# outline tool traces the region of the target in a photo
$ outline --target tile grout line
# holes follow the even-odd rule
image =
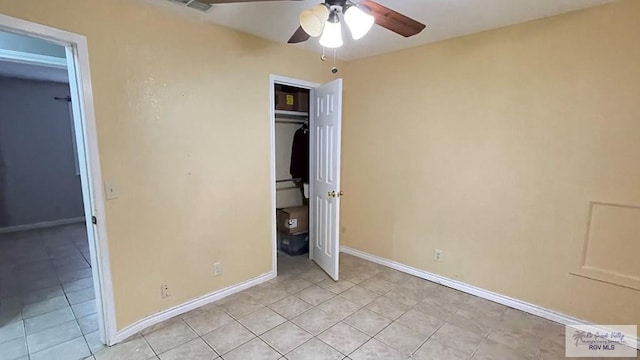
[[[181,315],[181,318],[186,325],[196,334],[198,339],[202,340],[217,356],[221,358],[223,356],[217,352],[202,336],[202,335],[199,334]],[[215,331],[217,329],[215,329],[211,331]],[[189,340],[192,341],[194,340]]]
[[[374,338],[376,336],[381,333],[385,329],[395,322],[395,320],[390,319],[380,314],[377,314],[382,317],[383,317],[388,320],[391,320],[391,322],[383,327],[382,329],[378,331],[375,335],[371,336],[368,334],[353,326],[352,327],[370,337],[369,339],[355,349],[349,353],[344,356],[350,356],[356,352],[361,348],[372,340],[380,341]],[[366,308],[367,305],[371,304],[371,303],[376,300],[373,300],[359,309],[359,310],[356,310],[356,312],[360,310]],[[398,350],[392,347],[393,349],[397,351]],[[377,298],[384,296],[385,295],[382,295]],[[347,325],[351,326],[350,324],[346,323]],[[350,316],[354,314],[349,315]]]
[[[82,335],[84,339],[90,354],[92,354],[89,356],[95,356],[95,354],[93,350],[89,344],[89,343],[86,336],[88,335],[86,334],[84,334]]]
[[[23,324],[23,330],[25,347],[27,355],[30,359],[29,345],[27,339],[27,333],[26,324],[23,313],[22,296],[22,291],[20,297],[20,318]]]
[[[353,352],[346,354],[335,348],[318,337],[339,323],[344,321],[346,317],[340,319],[337,323],[332,325],[328,328],[324,330],[317,335],[312,334],[307,331],[303,328],[302,330],[310,334],[311,338],[301,344],[288,352],[287,354],[292,352],[301,347],[313,339],[315,339],[319,341],[333,349],[343,356],[348,357]],[[339,316],[327,312],[319,308],[320,305],[329,301],[339,296],[343,292],[337,293],[337,294],[321,286],[325,290],[331,292],[333,296],[317,305],[312,305],[312,308],[308,309],[300,314],[299,313],[296,317],[300,316],[307,312],[311,310],[316,309],[323,312],[333,316],[339,317]],[[325,279],[319,281],[315,283],[295,275],[293,276],[309,282],[313,284],[290,295],[308,304],[308,302],[296,295],[314,285],[319,286],[318,283],[324,281]],[[365,307],[366,305],[359,307],[354,313]],[[365,344],[374,337],[370,337],[366,342],[360,346]],[[298,326],[290,320],[287,320],[296,326]],[[352,312],[349,316],[353,314]],[[368,336],[370,335],[364,334]],[[356,284],[353,285],[356,286]],[[285,356],[285,354],[282,355]]]
[[[449,319],[441,319],[437,318],[443,321],[443,323],[431,334],[422,342],[418,348],[411,353],[411,356],[415,355],[415,353],[431,339],[435,333],[441,329],[444,325],[448,323],[447,320]],[[421,301],[418,302],[418,303],[413,306],[408,310],[407,311],[414,309],[417,311],[421,311],[417,309],[415,309],[417,306]],[[448,317],[450,318],[454,315],[460,310],[456,308],[456,311]],[[449,347],[448,345],[442,344],[443,345]],[[438,340],[434,339],[432,340],[436,341]],[[431,317],[438,318],[434,316],[433,316]],[[430,316],[432,315],[426,314]]]
[[[311,285],[292,293],[285,290],[287,292],[287,296],[293,296],[297,299],[306,303],[313,306],[311,308],[304,311],[296,316],[296,317],[301,315],[315,308],[319,310],[324,312],[323,310],[318,308],[318,306],[314,306],[296,295],[297,294],[314,285],[317,286],[317,282],[313,282],[298,276],[293,276],[295,277],[311,283]],[[310,333],[307,330],[301,329],[312,336],[301,344],[290,350],[287,354],[288,354],[294,351],[310,341],[315,338],[325,344],[339,353],[344,356],[346,356],[341,352],[318,338],[318,336]],[[276,349],[263,339],[262,339],[261,335],[257,335],[252,331],[246,327],[236,319],[234,318],[238,323],[254,335],[261,341],[268,345],[271,348],[283,357],[287,356]],[[246,295],[248,296],[262,305],[266,308],[269,309],[285,319],[286,321],[282,323],[290,322],[296,326],[300,327],[293,322],[269,307],[270,304],[265,304],[260,301],[249,294]],[[249,315],[263,309],[261,308],[254,311],[241,316],[242,317]],[[228,353],[242,346],[247,343],[244,343],[231,350],[226,353]],[[331,299],[338,295],[334,294],[331,298]],[[276,286],[276,284],[272,284],[269,286]],[[265,333],[273,329],[273,328],[266,331]],[[283,324],[279,324],[275,327],[282,325]],[[222,310],[226,312],[224,308]],[[230,313],[228,314],[233,317]],[[326,328],[323,332],[327,330]],[[325,300],[329,301],[330,299]]]
[[[372,336],[365,333],[365,335],[369,336],[369,339],[352,351],[347,354],[340,353],[347,357],[358,351],[362,347],[373,339],[381,341],[375,338],[375,337],[381,333],[387,328],[397,321],[397,319],[390,319],[382,314],[379,314],[376,312],[367,308],[368,305],[380,298],[385,296],[389,292],[393,291],[393,289],[388,290],[381,294],[361,285],[365,282],[375,277],[379,273],[376,273],[364,280],[359,283],[354,283],[354,286],[359,286],[366,290],[370,291],[376,295],[376,299],[364,305],[362,305],[356,310],[352,313],[346,317],[340,320],[339,322],[343,322],[346,318],[363,309],[366,309],[373,312],[378,315],[390,321],[390,323],[385,326]],[[441,319],[437,318],[443,322],[432,332],[425,340],[421,342],[419,346],[408,355],[411,356],[425,344],[446,322],[446,320]],[[420,301],[414,305],[409,307],[404,313],[405,313],[415,308]],[[323,303],[329,301],[339,295],[345,291],[335,294],[332,298],[325,301]],[[332,327],[330,327],[317,336],[313,336],[324,343],[318,336],[327,331]],[[400,351],[392,346],[389,347],[396,351]],[[395,286],[398,284],[396,283],[387,281]],[[322,303],[315,307],[321,310],[323,310],[318,308]],[[346,323],[348,326],[352,326],[350,324]],[[358,331],[360,329],[354,328]]]
[[[344,322],[345,319],[353,315],[357,312],[364,309],[368,310],[390,321],[390,323],[386,325],[372,336],[366,333],[354,326],[348,323],[345,324],[355,329],[368,336],[370,338],[355,349],[347,354],[343,354],[348,357],[357,351],[373,339],[380,341],[374,338],[397,320],[391,319],[370,309],[367,308],[367,306],[385,295],[392,290],[390,290],[382,294],[377,293],[367,288],[360,285],[362,282],[358,284],[354,283],[354,287],[359,286],[366,290],[370,291],[376,295],[376,299],[364,305],[356,304],[360,306],[360,307],[350,314],[338,322]],[[330,328],[322,332],[320,335],[330,329]],[[340,296],[341,293],[334,296]],[[363,281],[363,282],[369,280],[370,278]],[[412,307],[407,310],[408,311],[414,307]],[[349,301],[351,300],[342,297]],[[323,339],[318,339],[321,341]],[[392,347],[395,351],[396,349]],[[326,300],[328,301],[332,299]]]
[[[146,338],[141,332],[140,335],[141,337],[145,343],[151,350],[157,359],[159,356],[155,349],[153,348]],[[159,328],[158,330],[160,330]]]
[[[275,351],[282,356],[284,356],[284,354],[282,354],[276,349],[268,343],[261,338],[260,335],[255,334],[253,331],[249,329],[237,320],[235,321],[252,334],[258,339],[267,345]],[[254,340],[255,339],[252,339],[246,342],[227,352],[227,354],[248,343]],[[267,330],[263,334],[271,330],[271,329]],[[272,328],[272,329],[280,325],[280,324]]]

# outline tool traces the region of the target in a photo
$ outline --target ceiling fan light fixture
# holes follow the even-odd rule
[[[314,7],[308,10],[303,11],[300,15],[300,24],[304,31],[309,35],[313,37],[321,36],[323,29],[324,25],[329,16],[329,10],[327,6],[323,4],[319,4]]]
[[[338,15],[336,10],[333,10],[330,15],[324,26],[322,34],[319,41],[320,45],[327,48],[337,48],[343,46],[342,31],[341,26]]]
[[[356,6],[354,5],[348,7],[344,13],[344,18],[347,25],[351,33],[354,40],[357,40],[361,38],[366,35],[373,25],[375,20],[374,17],[369,14]]]

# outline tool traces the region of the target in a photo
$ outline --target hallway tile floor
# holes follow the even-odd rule
[[[97,351],[103,347],[98,338],[98,327],[90,262],[89,250],[84,223],[37,230],[0,234],[0,360],[28,359],[39,360],[83,358],[91,355],[91,350]]]

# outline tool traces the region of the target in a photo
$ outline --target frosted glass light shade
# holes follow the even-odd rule
[[[322,34],[323,27],[325,23],[329,16],[329,10],[324,4],[320,4],[308,10],[303,11],[300,15],[300,24],[305,32],[312,37],[316,37]]]
[[[341,26],[340,22],[332,22],[331,19],[325,23],[323,32],[320,38],[319,42],[323,47],[330,48],[337,48],[343,45]]]
[[[344,12],[344,18],[347,25],[348,26],[354,40],[362,38],[371,28],[374,23],[374,17],[355,6],[351,6]]]

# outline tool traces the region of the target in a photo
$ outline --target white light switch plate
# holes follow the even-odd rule
[[[110,182],[106,182],[104,186],[105,186],[105,195],[107,200],[117,199],[118,198],[118,194],[117,189],[114,184]]]

